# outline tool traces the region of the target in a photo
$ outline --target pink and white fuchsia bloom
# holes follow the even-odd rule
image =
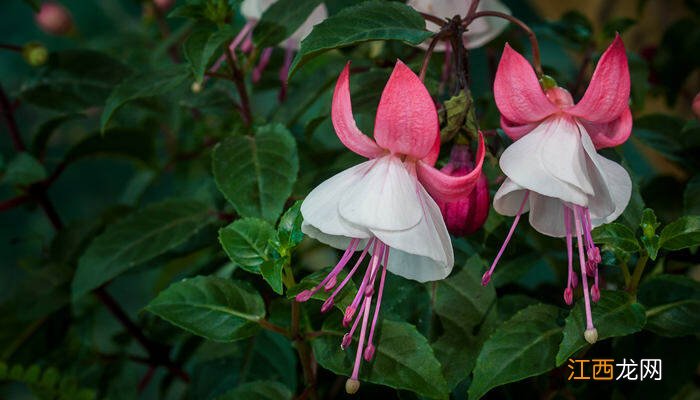
[[[598,339],[591,315],[587,275],[595,277],[590,294],[594,302],[600,298],[597,264],[601,261],[600,252],[592,240],[591,231],[596,226],[613,221],[622,213],[629,201],[631,192],[631,180],[628,173],[618,164],[599,155],[596,149],[620,145],[630,136],[632,119],[629,107],[630,80],[624,44],[618,35],[601,57],[583,98],[575,105],[569,92],[559,86],[543,91],[531,66],[525,59],[506,44],[494,82],[495,101],[501,113],[501,127],[515,142],[505,150],[500,159],[500,166],[507,178],[494,196],[494,209],[501,214],[516,217],[503,245],[490,268],[483,276],[482,283],[487,284],[497,263],[513,233],[521,214],[529,211],[529,223],[540,233],[554,237],[565,237],[568,251],[568,281],[564,296],[566,303],[571,305],[576,279],[572,268],[573,255],[572,236],[576,235],[587,321],[585,339],[592,344]]]
[[[346,147],[369,160],[335,175],[318,186],[306,197],[301,207],[304,233],[324,243],[345,251],[340,261],[318,286],[297,295],[296,301],[305,302],[321,289],[333,292],[320,309],[325,312],[333,308],[335,297],[357,271],[368,253],[370,258],[356,296],[344,312],[343,326],[353,325],[342,341],[341,348],[348,348],[362,319],[353,372],[346,384],[347,393],[355,393],[359,387],[359,370],[362,357],[369,362],[375,353],[374,336],[387,270],[403,277],[421,282],[443,279],[451,272],[454,260],[450,238],[435,199],[454,200],[467,196],[479,179],[485,151],[482,136],[479,141],[476,166],[471,173],[457,177],[446,175],[433,167],[438,157],[440,143],[438,117],[434,103],[422,82],[404,63],[398,61],[383,91],[377,110],[373,140],[358,129],[352,113],[349,85],[349,63],[342,72],[336,85],[332,103],[332,121],[338,137]],[[344,279],[338,285],[337,276],[350,261],[354,252],[361,250],[361,254]],[[371,325],[368,329],[372,300],[376,299]],[[379,276],[379,282],[375,297],[375,284]]]

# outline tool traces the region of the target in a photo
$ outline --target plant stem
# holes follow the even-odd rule
[[[649,258],[648,254],[644,253],[646,254],[640,255],[632,275],[630,285],[628,286],[628,290],[632,295],[636,297],[636,294],[640,280]]]
[[[0,110],[5,118],[7,127],[15,149],[18,152],[22,152],[26,151],[26,148],[19,132],[14,115],[13,108],[2,86],[0,84]]]
[[[630,284],[631,277],[628,266],[626,262],[621,262],[620,267],[622,271],[626,289]]]
[[[243,73],[239,67],[232,52],[229,48],[225,48],[224,52],[231,71],[231,78],[237,89],[240,99],[240,111],[246,125],[250,125],[252,122],[252,116],[249,98],[245,84]]]
[[[290,332],[284,328],[275,324],[272,323],[267,320],[263,319],[259,320],[258,321],[258,322],[262,328],[284,335],[284,336],[290,337]]]
[[[477,12],[470,18],[465,19],[464,26],[467,27],[475,19],[483,17],[496,17],[508,20],[509,21],[516,25],[527,34],[531,44],[533,59],[533,64],[538,77],[542,77],[544,75],[542,69],[539,45],[535,34],[529,26],[519,19],[510,15],[504,13],[493,11],[480,11],[482,12]]]
[[[22,46],[15,45],[9,44],[0,44],[0,49],[3,49],[18,52],[22,52],[23,49]]]

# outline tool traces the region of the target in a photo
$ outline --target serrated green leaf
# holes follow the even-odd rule
[[[420,334],[413,325],[407,323],[382,320],[378,327],[378,335],[375,343],[376,351],[372,362],[363,364],[360,371],[360,380],[385,385],[393,388],[410,390],[427,397],[436,398],[446,397],[449,390],[442,374],[441,367],[425,337]],[[338,374],[349,376],[352,369],[356,351],[356,340],[345,350],[341,350],[339,345],[345,330],[340,326],[339,321],[328,319],[324,324],[323,331],[329,334],[318,337],[312,343],[314,353],[320,365]]]
[[[625,292],[602,290],[599,302],[592,304],[592,319],[598,333],[598,340],[628,335],[640,331],[646,322],[645,311],[644,307],[635,301],[631,295]],[[578,351],[588,345],[583,335],[586,328],[586,321],[584,304],[583,300],[579,300],[567,318],[563,337],[556,358],[557,365],[563,364],[570,357]]]
[[[74,300],[132,268],[157,256],[182,243],[211,221],[206,205],[196,201],[186,200],[167,200],[159,203],[152,204],[111,225],[91,243],[80,259],[72,285],[72,294]]]
[[[8,164],[2,179],[3,182],[12,185],[28,186],[33,183],[46,179],[47,175],[46,171],[40,162],[27,152],[21,152],[16,155]]]
[[[260,271],[264,279],[272,288],[277,294],[283,294],[283,286],[282,275],[284,264],[287,262],[286,259],[271,259],[264,262],[260,265]]]
[[[286,128],[278,124],[259,127],[255,136],[235,136],[218,144],[213,153],[213,171],[217,186],[224,196],[234,207],[239,215],[246,217],[256,217],[272,222],[277,220],[290,193],[297,176],[299,164],[295,140]]]
[[[638,295],[639,300],[646,308],[647,322],[644,328],[657,334],[663,336],[671,337],[697,334],[700,330],[700,283],[682,276],[668,275],[657,275],[645,281],[639,290]]]
[[[475,256],[470,259],[462,270],[441,281],[437,282],[434,298],[434,312],[439,316],[444,332],[435,342],[431,344],[438,359],[442,364],[443,372],[449,388],[454,388],[459,382],[468,377],[474,367],[481,346],[490,333],[495,321],[496,313],[488,314],[491,310],[495,311],[496,294],[493,284],[484,288],[481,284],[481,272],[484,266],[481,257]]]
[[[502,324],[498,328],[484,344],[477,359],[472,383],[469,389],[469,399],[477,400],[493,388],[508,383],[513,382],[548,371],[555,368],[555,359],[557,348],[562,336],[562,328],[559,323],[560,311],[557,307],[545,304],[537,304],[528,307],[515,314],[512,318]]]
[[[253,39],[256,45],[261,48],[274,46],[278,44],[283,40],[289,37],[304,23],[314,10],[324,0],[278,0],[265,10],[253,32]]]
[[[381,1],[374,0],[361,3],[355,6],[345,8],[338,13],[328,18],[315,26],[310,34],[302,41],[300,49],[293,61],[289,73],[290,78],[296,70],[312,58],[326,51],[353,45],[372,40],[396,40],[415,45],[419,44],[432,35],[425,28],[425,23],[420,14],[410,7],[402,3]]]
[[[147,305],[146,310],[153,313],[177,326],[190,332],[214,341],[227,342],[241,339],[250,336],[255,333],[258,327],[256,322],[265,316],[265,308],[262,298],[248,284],[213,276],[204,277],[200,276],[191,279],[187,279],[174,284],[162,292],[152,301]]]
[[[183,65],[176,65],[159,70],[146,72],[137,74],[126,79],[116,86],[107,99],[100,120],[100,130],[104,132],[116,111],[125,104],[131,101],[138,99],[158,96],[170,93],[185,82],[189,76],[189,72]]]
[[[700,245],[700,216],[684,216],[664,227],[660,235],[659,246],[668,250],[679,250],[695,246]]]
[[[240,385],[234,389],[227,392],[222,395],[217,397],[216,400],[283,400],[292,398],[292,393],[286,386],[278,382],[270,381],[256,381]]]
[[[628,252],[638,252],[641,248],[637,239],[633,231],[625,225],[618,223],[609,223],[595,228],[592,232],[594,243],[600,243],[621,251]]]
[[[275,230],[268,222],[257,218],[245,218],[235,221],[226,227],[219,229],[219,241],[231,260],[245,269],[254,273],[260,273],[260,265],[268,259],[268,242],[275,237]]]
[[[279,242],[281,248],[287,250],[295,248],[302,240],[304,236],[303,232],[301,230],[301,225],[303,221],[303,217],[300,211],[302,201],[300,200],[292,205],[282,216],[278,225],[277,231]]]

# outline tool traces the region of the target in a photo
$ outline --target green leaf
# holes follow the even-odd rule
[[[479,399],[491,389],[495,387],[549,371],[555,367],[555,359],[557,348],[562,336],[562,329],[559,324],[560,314],[560,309],[554,306],[545,304],[536,304],[523,309],[501,325],[484,344],[477,359],[472,383],[469,389],[469,399]]]
[[[287,292],[287,298],[292,299],[298,294],[305,290],[310,290],[319,284],[331,271],[333,267],[328,267],[306,276],[296,285],[290,288]],[[351,303],[358,289],[353,281],[350,279],[340,292],[335,296],[334,301],[335,306],[342,311]],[[321,289],[310,298],[321,301],[325,301],[332,293]],[[347,275],[347,270],[341,270],[337,277],[338,284],[344,280]]]
[[[684,216],[664,227],[664,228],[661,232],[659,244],[663,248],[669,250],[679,250],[699,245],[700,243],[700,216]]]
[[[284,385],[278,382],[270,381],[257,381],[243,384],[235,388],[216,398],[216,400],[277,400],[292,399],[292,392]]]
[[[57,131],[60,126],[69,121],[84,118],[85,115],[77,113],[73,113],[71,114],[59,115],[59,116],[51,118],[42,123],[39,126],[32,138],[31,151],[35,156],[40,157],[46,152],[47,145],[53,134]]]
[[[393,388],[410,390],[427,397],[444,397],[450,392],[441,371],[441,367],[425,337],[420,334],[413,325],[407,323],[382,320],[378,327],[375,356],[371,363],[363,363],[360,373],[360,380],[385,385]],[[339,346],[344,332],[338,321],[328,320],[324,324],[323,330],[327,335],[320,336],[312,342],[314,353],[320,365],[340,375],[350,376],[356,352],[356,340],[344,352]]]
[[[244,217],[257,217],[272,222],[276,221],[279,216],[295,182],[299,167],[296,143],[289,131],[283,125],[276,124],[259,127],[255,136],[235,136],[217,145],[213,153],[213,171],[217,186],[224,196],[234,207],[237,213]]]
[[[598,340],[628,335],[640,331],[644,326],[646,320],[644,307],[635,301],[631,295],[625,292],[602,290],[599,302],[592,304],[592,319],[598,333]],[[557,365],[563,364],[570,357],[578,351],[588,345],[583,335],[586,328],[586,322],[584,302],[579,300],[567,318],[563,336],[556,358]]]
[[[271,259],[266,261],[260,265],[260,271],[263,277],[277,294],[283,294],[283,288],[282,273],[284,265],[287,261],[286,259]]]
[[[453,388],[461,381],[468,377],[474,367],[481,346],[491,332],[496,314],[488,312],[495,309],[496,294],[493,284],[484,288],[481,284],[481,272],[484,266],[481,258],[473,255],[462,270],[446,279],[435,283],[436,287],[434,297],[434,311],[439,317],[445,332],[432,344],[436,357],[440,360],[448,387]]]
[[[176,65],[161,70],[153,71],[137,74],[128,78],[115,87],[107,99],[104,108],[100,121],[100,129],[104,132],[115,112],[126,103],[138,99],[169,94],[175,89],[183,84],[189,76],[187,69],[181,65]]]
[[[672,337],[676,336],[693,335],[700,331],[700,283],[691,279],[682,276],[668,275],[657,275],[645,281],[638,291],[639,300],[646,308],[647,323],[644,328],[662,336]]]
[[[608,223],[594,229],[592,233],[594,242],[603,244],[618,250],[626,252],[637,252],[641,250],[639,243],[633,231],[625,225],[618,223]]]
[[[46,179],[47,174],[42,164],[27,152],[20,152],[7,165],[3,179],[3,182],[12,185],[16,185],[27,186],[33,183]]]
[[[141,129],[121,128],[113,128],[107,130],[102,134],[95,132],[79,142],[69,150],[64,159],[67,162],[73,162],[79,159],[98,156],[105,156],[122,157],[140,162],[144,164],[149,164],[155,159],[155,145],[153,135],[149,132]]]
[[[51,53],[48,62],[37,78],[23,87],[21,94],[22,99],[37,106],[63,112],[75,112],[82,111],[90,107],[101,106],[113,88],[117,84],[131,73],[130,69],[119,61],[101,52],[90,50],[64,50]]]
[[[147,305],[146,310],[153,313],[175,325],[192,333],[214,341],[227,342],[237,340],[250,336],[255,333],[258,327],[256,322],[265,317],[265,309],[263,301],[259,294],[245,282],[239,282],[213,276],[200,276],[175,283],[161,293]]]
[[[302,41],[300,49],[292,63],[289,73],[290,78],[296,70],[311,59],[328,50],[340,48],[374,40],[397,40],[414,45],[418,45],[432,35],[425,28],[425,23],[421,15],[412,8],[402,3],[381,1],[374,0],[361,3],[355,6],[345,8],[335,15],[328,18],[315,26],[310,34]]]
[[[205,27],[195,28],[183,45],[183,54],[189,63],[195,79],[197,82],[201,82],[207,69],[212,63],[222,52],[235,36],[237,32],[229,25],[224,25],[215,31]]]
[[[168,200],[152,204],[111,225],[91,243],[80,259],[72,285],[72,294],[74,300],[134,267],[155,257],[177,246],[195,234],[198,230],[210,222],[208,207],[200,202],[188,200]]]
[[[454,137],[461,129],[465,122],[468,110],[471,105],[471,101],[467,97],[464,91],[460,91],[458,95],[454,96],[444,102],[445,117],[446,121],[445,126],[441,131],[440,135],[442,140],[448,140]]]
[[[303,217],[300,211],[302,201],[298,200],[283,214],[278,225],[278,236],[280,248],[287,250],[295,248],[302,240],[304,236],[303,232],[301,230],[301,225],[303,221]]]
[[[260,273],[260,265],[268,259],[268,242],[274,238],[275,234],[274,228],[266,221],[256,218],[243,218],[235,221],[229,225],[219,230],[219,241],[231,260],[249,272]]]
[[[278,0],[271,5],[262,15],[253,32],[253,38],[256,45],[260,48],[270,47],[278,44],[283,40],[291,36],[307,19],[318,5],[322,3],[322,0]]]
[[[643,211],[642,218],[640,225],[642,229],[643,235],[641,239],[643,245],[652,260],[655,260],[660,246],[660,240],[659,235],[656,234],[656,230],[660,225],[654,212],[652,209],[647,208]]]

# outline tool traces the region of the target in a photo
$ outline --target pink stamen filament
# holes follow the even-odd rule
[[[389,252],[390,248],[386,246],[384,251],[383,264],[382,274],[380,279],[378,296],[377,297],[372,323],[368,340],[368,347],[373,346],[373,338],[379,313],[380,310],[384,286],[387,269]],[[370,362],[374,351],[369,354],[365,354],[365,360]]]
[[[273,51],[272,47],[263,49],[261,54],[260,59],[257,65],[254,69],[252,73],[252,80],[255,84],[259,81],[265,68],[269,62]]]
[[[581,209],[577,206],[574,211],[574,219],[576,232],[579,257],[584,298],[587,324],[587,329],[594,329],[592,318],[590,301],[589,296],[589,292],[585,266],[584,250],[581,224],[580,220],[584,217],[581,214]]]
[[[248,37],[251,32],[252,28],[256,25],[256,21],[248,21],[234,38],[230,44],[227,50],[231,52],[233,58],[236,59],[235,51],[236,49],[246,37]],[[209,71],[212,72],[217,72],[225,60],[227,58],[223,54],[212,66]],[[205,76],[202,83],[203,84],[209,79],[207,76]]]
[[[374,244],[373,249],[372,255],[369,266],[366,271],[361,284],[351,304],[348,308],[352,310],[356,310],[359,305],[361,301],[365,295],[365,289],[372,280],[371,278],[375,271],[382,255],[384,247],[383,243],[377,240]]]
[[[530,191],[526,191],[521,204],[517,213],[514,219],[508,234],[498,253],[493,262],[489,270],[483,275],[482,280],[482,285],[485,286],[487,285],[496,266],[501,257],[504,252],[507,245],[511,239],[519,220],[525,205],[528,199]]]
[[[365,297],[363,305],[364,312],[363,313],[363,318],[357,350],[352,373],[351,378],[352,379],[358,380],[359,375],[359,371],[364,345],[369,314],[369,308],[371,305],[371,297]]]
[[[352,239],[349,244],[340,260],[327,276],[317,285],[309,291],[305,291],[297,295],[297,301],[306,301],[328,283],[331,279],[336,277],[345,266],[352,256],[356,249],[361,239]]]
[[[567,206],[563,206],[564,208],[564,220],[566,232],[566,242],[568,258],[568,271],[567,288],[572,288],[573,264],[573,247],[572,243],[571,220],[571,210]]]
[[[352,277],[359,267],[368,251],[369,247],[373,245],[375,240],[374,238],[371,238],[366,245],[361,254],[359,258],[351,270],[348,274],[343,280],[340,285],[339,284],[329,298],[330,299],[334,299],[337,294],[344,288],[347,283]]]
[[[282,66],[279,71],[279,77],[281,84],[282,82],[278,98],[280,101],[284,101],[286,97],[287,85],[287,79],[289,71],[293,58],[294,53],[293,40],[291,39],[287,41],[285,48],[284,61]]]

